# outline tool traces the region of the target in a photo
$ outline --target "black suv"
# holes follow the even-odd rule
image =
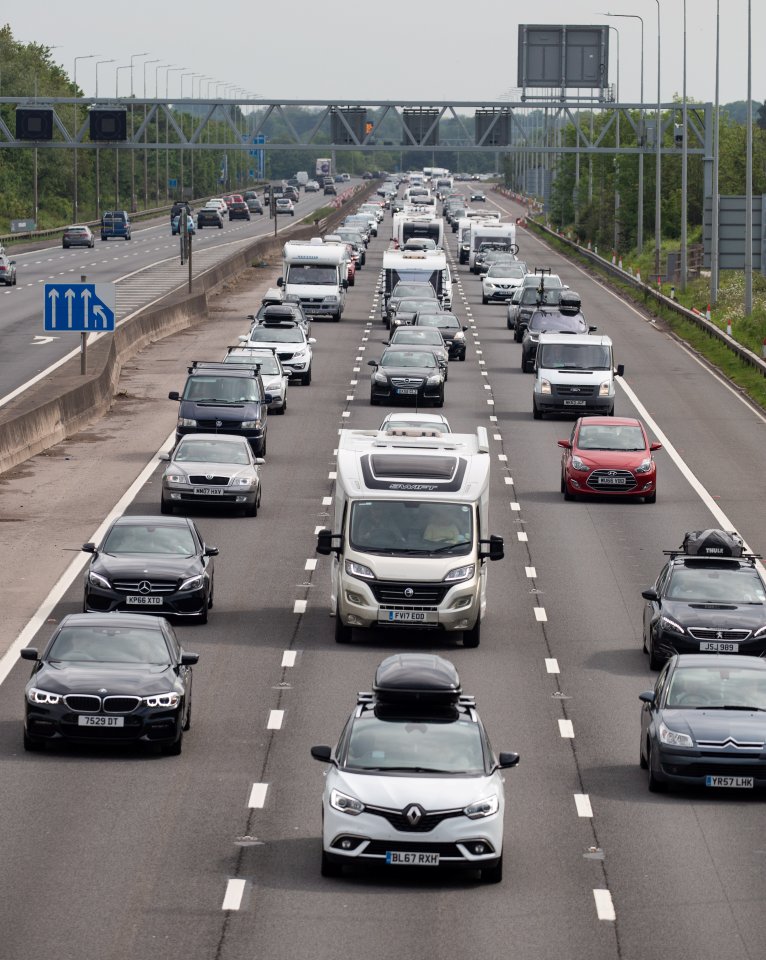
[[[687,533],[680,549],[664,552],[669,558],[652,588],[641,592],[645,601],[643,617],[643,648],[649,655],[651,669],[659,669],[674,653],[750,654],[760,656],[766,655],[766,587],[756,567],[756,555],[745,553],[742,540],[734,533],[715,529]]]
[[[268,405],[273,399],[270,394],[265,394],[262,381],[256,370],[217,362],[195,362],[188,369],[188,377],[182,394],[172,390],[168,395],[169,399],[180,402],[176,432],[176,443],[184,436],[191,433],[219,433],[247,437],[255,456],[265,456],[267,433],[267,419]]]

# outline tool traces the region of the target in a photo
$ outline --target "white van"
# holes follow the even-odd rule
[[[478,427],[475,434],[444,434],[424,427],[340,431],[332,527],[318,532],[317,553],[331,556],[331,608],[335,618],[335,638],[338,643],[350,642],[353,628],[389,627],[422,628],[462,633],[465,647],[479,646],[481,621],[486,613],[486,561],[503,558],[503,538],[488,535],[490,456],[486,427]]]
[[[541,419],[545,413],[569,413],[579,415],[613,415],[615,403],[615,377],[624,375],[624,365],[614,367],[613,344],[608,336],[585,334],[540,333],[536,356],[532,408],[534,419]]]
[[[299,300],[306,314],[310,316],[326,315],[336,322],[340,320],[344,308],[347,285],[347,252],[344,246],[333,244],[325,245],[319,236],[308,241],[288,241],[283,248],[283,275],[276,282],[286,296],[292,296]]]

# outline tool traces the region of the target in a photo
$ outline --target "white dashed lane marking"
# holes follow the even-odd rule
[[[526,577],[532,579],[536,579],[537,576],[536,572],[536,568],[533,566],[526,566],[525,571]]]
[[[593,891],[596,907],[598,919],[605,921],[616,921],[616,915],[610,891],[606,889],[594,889]]]
[[[307,606],[307,600],[295,600],[294,605],[293,612],[296,614],[301,614],[305,613]]]
[[[317,559],[308,559],[306,560],[304,569],[307,571],[314,571],[317,566]]]
[[[248,807],[252,809],[259,809],[264,807],[268,788],[268,784],[264,783],[253,783],[248,800]]]
[[[573,794],[578,816],[584,818],[591,818],[593,814],[589,796],[588,794]]]
[[[246,881],[239,879],[228,879],[225,895],[222,904],[222,910],[239,910],[241,906],[243,896],[245,891]]]
[[[547,622],[547,615],[545,609],[542,607],[534,607],[535,617],[538,622]]]
[[[295,664],[297,655],[297,651],[291,650],[287,650],[283,652],[281,667],[286,668],[292,668]]]
[[[572,721],[567,719],[559,719],[558,723],[560,735],[563,738],[574,738],[574,731]]]
[[[546,658],[545,661],[546,669],[547,673],[552,674],[559,674],[560,672],[558,662],[556,658]]]
[[[267,724],[267,729],[272,730],[278,730],[282,728],[282,726],[284,715],[284,710],[274,709],[270,711],[270,712]]]

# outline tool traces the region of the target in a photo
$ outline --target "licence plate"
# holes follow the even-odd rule
[[[708,641],[706,642],[700,642],[700,652],[738,653],[739,647],[739,643],[715,641]]]
[[[586,406],[586,400],[572,400],[566,399],[568,400],[564,400],[564,406]]]
[[[438,614],[433,612],[398,610],[391,610],[387,611],[382,611],[378,622],[430,623],[438,623]]]
[[[218,487],[195,487],[193,491],[195,495],[203,495],[207,496],[212,495],[223,495],[223,489]]]
[[[614,477],[598,477],[598,484],[600,485],[613,486],[626,484],[626,478]]]
[[[754,787],[754,777],[717,776],[707,775],[705,779],[705,784],[707,787],[730,788],[744,788],[746,789]]]
[[[163,602],[162,597],[142,596],[126,596],[126,605],[137,605],[141,606],[145,605],[150,606],[161,606]]]
[[[403,388],[397,388],[397,394],[402,395],[415,395],[419,392],[417,389]]]
[[[119,716],[84,715],[78,716],[78,726],[97,727],[124,727],[124,718]]]
[[[386,863],[394,865],[435,866],[439,865],[439,853],[387,851],[386,855]]]

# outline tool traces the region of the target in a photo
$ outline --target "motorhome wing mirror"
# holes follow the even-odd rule
[[[340,540],[340,534],[333,534],[331,530],[325,528],[317,532],[317,539],[316,552],[322,555],[329,555],[334,552],[338,553],[341,549],[335,542]]]
[[[482,559],[488,558],[491,561],[499,560],[504,558],[504,542],[502,537],[495,535],[491,535],[489,539],[480,541],[480,546],[488,545],[489,550],[481,549],[478,556]]]

